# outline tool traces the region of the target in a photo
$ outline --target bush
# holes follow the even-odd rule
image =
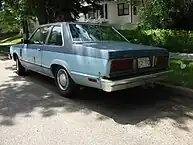
[[[135,30],[120,30],[120,31],[131,43],[135,43],[140,44],[149,45],[166,48],[167,49],[171,52],[180,52],[189,53],[193,53],[193,31],[174,30],[164,30],[159,29],[153,30],[143,30],[137,29]]]

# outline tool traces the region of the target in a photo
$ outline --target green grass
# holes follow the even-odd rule
[[[170,63],[171,68],[174,72],[171,73],[165,81],[166,81],[166,83],[174,85],[182,86],[184,87],[193,88],[193,61],[182,60],[178,59],[178,60],[176,59],[172,59]],[[186,68],[185,69],[181,69],[181,64],[186,64]]]

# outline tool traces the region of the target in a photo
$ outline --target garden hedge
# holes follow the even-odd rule
[[[168,49],[171,52],[180,52],[189,53],[193,53],[193,31],[173,30],[163,30],[159,29],[153,30],[141,30],[137,29],[135,30],[120,30],[121,33],[132,43],[133,43],[156,46]]]

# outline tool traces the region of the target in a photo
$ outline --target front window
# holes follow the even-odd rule
[[[51,28],[51,26],[44,26],[46,27],[42,27],[38,29],[37,30],[33,35],[30,40],[30,43],[33,44],[37,44],[41,45],[45,44],[47,37]]]
[[[62,44],[62,37],[61,26],[54,26],[53,28],[50,36],[47,43],[49,45],[56,45],[61,46]]]
[[[86,24],[70,24],[70,30],[72,35],[73,41],[127,41],[117,32],[116,31],[113,27],[107,26],[94,25]]]

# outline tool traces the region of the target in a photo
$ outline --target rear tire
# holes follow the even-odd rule
[[[26,74],[26,70],[21,64],[18,57],[16,59],[16,71],[19,76],[25,76]]]
[[[75,92],[77,86],[73,80],[71,78],[66,70],[62,67],[58,67],[55,74],[55,82],[57,87],[59,91],[61,96],[70,98],[75,97],[72,95],[75,95],[76,90]]]

